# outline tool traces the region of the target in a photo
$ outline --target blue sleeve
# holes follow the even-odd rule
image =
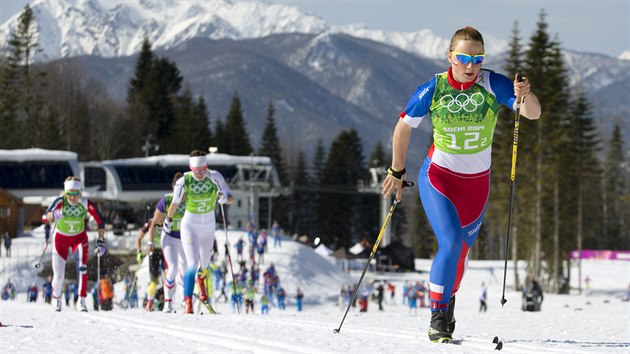
[[[510,79],[505,76],[501,74],[496,73],[492,71],[489,78],[490,86],[496,97],[498,102],[506,106],[513,111],[513,105],[516,99],[514,95],[513,83]]]
[[[429,112],[437,80],[438,79],[434,76],[431,80],[424,84],[419,87],[413,94],[404,110],[401,114],[401,118],[404,118],[406,116],[413,118],[421,118],[427,115]]]

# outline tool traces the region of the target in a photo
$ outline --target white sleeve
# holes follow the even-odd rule
[[[182,177],[176,181],[173,191],[173,196],[172,203],[180,204],[185,193],[184,187],[185,183],[185,179],[186,178]]]
[[[231,191],[227,183],[221,173],[215,170],[211,170],[210,173],[210,178],[212,182],[218,186],[220,192],[228,197],[232,195]]]

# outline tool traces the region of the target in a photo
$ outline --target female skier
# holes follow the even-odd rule
[[[453,315],[455,297],[465,270],[468,253],[478,235],[489,195],[492,139],[500,105],[505,105],[515,111],[520,100],[520,114],[529,119],[539,119],[541,112],[540,102],[530,90],[530,83],[526,80],[513,82],[505,76],[481,68],[485,55],[482,34],[470,26],[454,32],[447,57],[451,65],[446,72],[440,73],[417,89],[400,115],[393,134],[392,153],[392,164],[383,183],[382,195],[387,196],[395,190],[398,202],[402,197],[402,183],[406,179],[405,158],[412,128],[416,128],[424,118],[430,118],[433,128],[433,143],[421,168],[418,183],[422,204],[438,240],[438,251],[433,261],[430,273],[430,293],[432,317],[428,333],[429,339],[436,342],[447,342],[451,340],[455,322]]]
[[[104,224],[102,216],[94,204],[86,198],[81,196],[82,186],[80,179],[74,176],[69,176],[64,182],[64,192],[62,196],[56,198],[46,211],[43,222],[51,223],[56,222],[56,231],[53,237],[52,265],[53,269],[53,279],[52,283],[53,291],[53,307],[55,311],[61,311],[62,303],[61,295],[65,276],[65,267],[69,248],[80,258],[79,275],[79,281],[80,311],[87,312],[86,302],[88,278],[87,273],[88,249],[88,237],[85,227],[87,218],[91,215],[98,225],[98,235],[96,251],[99,257],[105,255],[106,247],[104,239]]]
[[[190,154],[189,163],[191,171],[184,174],[175,184],[172,201],[167,211],[162,231],[170,235],[173,229],[173,219],[180,203],[186,196],[186,210],[180,228],[181,240],[187,264],[187,268],[184,275],[184,299],[186,306],[185,313],[193,314],[192,300],[193,292],[196,279],[200,289],[199,299],[204,303],[208,300],[204,283],[213,248],[215,227],[215,208],[217,202],[221,204],[230,204],[233,200],[232,194],[222,175],[218,171],[208,170],[206,154],[202,151],[196,150]]]

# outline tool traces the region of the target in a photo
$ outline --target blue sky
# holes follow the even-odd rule
[[[362,23],[371,28],[388,30],[411,31],[427,28],[442,37],[449,38],[456,29],[469,25],[476,27],[483,33],[507,40],[510,36],[514,21],[518,20],[522,39],[526,43],[536,27],[540,12],[543,8],[547,15],[548,30],[553,36],[557,35],[563,48],[585,52],[601,53],[617,57],[621,52],[630,50],[630,0],[473,0],[458,1],[442,0],[266,0],[295,5],[301,9],[323,18],[330,23],[338,25],[356,23]],[[11,16],[21,10],[28,0],[0,0],[0,23],[4,22]]]

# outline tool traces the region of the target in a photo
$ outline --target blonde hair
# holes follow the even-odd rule
[[[80,178],[75,176],[71,176],[67,177],[64,181],[64,182],[71,181],[79,181],[80,183]]]
[[[458,41],[463,40],[470,40],[479,42],[484,46],[484,42],[482,34],[476,29],[470,26],[467,26],[463,28],[456,31],[452,37],[450,43],[449,48],[449,52],[453,51]]]

